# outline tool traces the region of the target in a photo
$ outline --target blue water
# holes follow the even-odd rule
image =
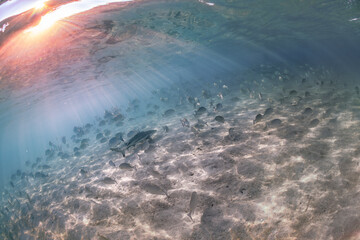
[[[359,140],[360,32],[360,3],[356,1],[208,1],[183,1],[137,1],[101,6],[59,21],[49,29],[36,34],[23,32],[27,27],[22,16],[17,30],[12,21],[0,37],[0,192],[0,239],[358,239],[360,235],[359,174]],[[139,132],[156,129],[155,135],[126,150],[126,157],[110,149],[109,140],[121,132],[126,143],[132,138],[131,131]],[[199,197],[192,212],[190,203],[193,190]],[[117,167],[124,162],[129,163],[132,167],[129,172]],[[207,113],[199,117],[195,112],[203,105]],[[218,114],[226,118],[222,125],[214,119]],[[190,128],[183,127],[180,120],[189,119]],[[269,117],[263,113],[270,107],[275,111]],[[280,127],[270,123],[274,119],[281,119]],[[104,133],[104,142],[96,138],[97,133]],[[74,126],[86,132],[77,136]],[[176,114],[165,115],[167,109],[174,109]],[[120,120],[111,120],[120,113],[125,117]],[[221,103],[224,110],[216,110],[216,103]],[[161,190],[149,187],[149,183],[160,186]],[[254,119],[260,112],[262,119],[258,121]],[[303,111],[311,107],[310,116]],[[47,177],[35,177],[41,172]],[[106,117],[106,110],[112,117]]]

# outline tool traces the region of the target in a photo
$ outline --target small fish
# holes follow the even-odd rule
[[[117,133],[116,133],[115,137],[119,139],[119,140],[124,142],[123,135],[123,133],[121,132]]]
[[[28,200],[30,204],[32,204],[30,196],[29,197],[28,193],[26,193],[27,200]]]
[[[117,183],[114,179],[109,177],[106,177],[102,179],[101,182],[105,184],[113,184]]]
[[[304,112],[303,110],[303,115],[309,115],[313,113],[313,111],[310,107],[306,107],[308,108],[305,108]]]
[[[219,115],[220,116],[217,116],[215,117],[215,121],[222,123],[226,122],[225,121],[224,117],[223,117]]]
[[[295,90],[291,90],[289,93],[290,96],[294,96],[297,95],[297,91]]]
[[[223,85],[223,89],[228,89],[228,86],[227,85]]]
[[[263,97],[260,91],[258,95],[259,96],[259,100],[262,101]]]
[[[166,133],[169,132],[169,127],[167,126],[163,126],[163,129]]]
[[[111,131],[107,129],[105,129],[104,132],[105,136],[109,136],[111,133]]]
[[[194,127],[191,127],[191,130],[196,136],[200,133],[199,130]]]
[[[103,133],[98,133],[96,136],[96,140],[102,139],[104,137]]]
[[[206,113],[207,109],[204,107],[200,107],[196,110],[195,115],[195,116],[199,116],[205,113]]]
[[[192,216],[191,215],[193,214],[196,207],[198,201],[198,197],[196,192],[192,192],[189,206],[189,211],[188,215],[193,222]]]
[[[357,95],[359,95],[360,94],[360,90],[358,86],[356,86],[355,89]]]
[[[223,107],[224,106],[220,103],[218,103],[217,105],[216,103],[215,111],[218,111],[222,109]]]
[[[185,118],[181,119],[180,120],[183,127],[190,127],[190,125],[189,121]]]
[[[253,124],[255,124],[261,121],[263,117],[263,115],[261,114],[257,114],[254,120],[253,119]]]
[[[312,128],[318,125],[320,121],[317,119],[313,119],[309,124],[309,128]]]
[[[121,163],[119,166],[119,168],[125,170],[129,170],[131,171],[136,168],[132,166],[128,163]]]
[[[109,141],[109,146],[111,147],[115,147],[121,143],[121,139],[116,137],[112,137]]]
[[[152,169],[149,169],[150,174],[154,177],[159,178],[163,177],[162,176],[159,172],[151,168]]]
[[[150,183],[146,183],[142,185],[141,188],[147,192],[152,194],[161,195],[166,195],[169,199],[169,196],[166,191],[162,189],[162,188],[155,184]]]
[[[221,92],[220,93],[219,92],[217,96],[222,100],[223,100],[223,96]]]
[[[111,160],[108,162],[110,166],[115,167],[116,166],[114,162]]]
[[[201,119],[198,119],[198,124],[204,125],[208,125],[207,122]]]
[[[175,110],[173,109],[169,109],[165,111],[163,115],[163,117],[167,117],[172,116],[175,112]]]
[[[10,181],[10,184],[12,188],[16,188],[15,187],[12,181]]]
[[[268,125],[270,127],[279,127],[281,125],[282,121],[279,119],[274,119],[270,121]]]
[[[264,116],[269,115],[273,113],[273,108],[269,107],[271,108],[267,108],[265,111]]]
[[[66,137],[64,135],[62,138],[62,143],[65,144],[66,144]]]
[[[80,174],[84,175],[88,173],[86,170],[82,169],[80,169]]]
[[[41,168],[46,169],[50,169],[52,167],[46,164],[45,164],[41,166],[43,167]]]

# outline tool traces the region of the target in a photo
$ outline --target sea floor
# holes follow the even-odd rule
[[[30,163],[28,168],[13,176],[12,182],[2,194],[0,236],[4,239],[187,239],[360,239],[360,144],[360,108],[359,88],[352,81],[343,81],[339,76],[324,69],[301,66],[295,72],[263,64],[235,79],[220,80],[199,90],[197,96],[183,96],[175,102],[169,100],[176,90],[154,92],[153,101],[134,100],[124,118],[115,116],[115,110],[91,124],[74,129],[76,134],[60,146],[54,144],[45,157]],[[110,150],[109,140],[121,131],[126,142],[131,136],[130,130],[158,130],[152,138],[126,151],[126,156]],[[137,106],[149,109],[136,116]],[[186,117],[191,126],[183,126],[180,121]],[[197,196],[189,206],[193,191]],[[202,114],[201,106],[207,108]],[[191,218],[187,215],[192,210]]]

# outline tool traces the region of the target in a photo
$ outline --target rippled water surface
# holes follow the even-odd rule
[[[7,239],[297,239],[360,239],[360,68],[360,1],[247,0],[237,1],[156,1],[49,1],[36,6],[19,1],[0,1],[0,161],[0,239]]]

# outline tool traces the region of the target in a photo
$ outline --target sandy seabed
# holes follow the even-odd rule
[[[301,68],[302,73],[294,78],[288,71],[269,66],[258,66],[256,78],[251,71],[243,77],[248,80],[226,86],[220,81],[199,93],[200,105],[194,108],[191,97],[185,95],[176,107],[171,101],[159,103],[158,99],[171,99],[173,89],[168,90],[168,96],[161,95],[164,91],[155,92],[153,102],[133,101],[134,105],[129,107],[130,115],[136,111],[138,105],[147,105],[148,113],[137,118],[102,118],[84,128],[82,136],[73,136],[73,142],[58,148],[53,147],[51,155],[23,171],[22,177],[15,177],[13,189],[10,185],[2,195],[1,239],[216,239],[360,239],[360,174],[359,115],[360,98],[353,83],[345,84],[323,69]],[[109,149],[109,139],[119,132],[123,132],[125,141],[129,139],[125,134],[134,129],[141,130],[157,129],[152,139],[140,144],[126,152],[126,157]],[[190,208],[190,198],[194,191],[198,196],[191,219],[188,215]],[[182,126],[180,121],[187,117],[191,127]],[[194,114],[200,106],[206,107],[205,113]],[[134,168],[125,169],[117,167],[125,162]],[[215,120],[215,116],[223,116],[224,122]],[[102,138],[95,138],[100,133],[104,133]],[[170,108],[176,110],[164,114]],[[110,159],[115,165],[109,164]]]

